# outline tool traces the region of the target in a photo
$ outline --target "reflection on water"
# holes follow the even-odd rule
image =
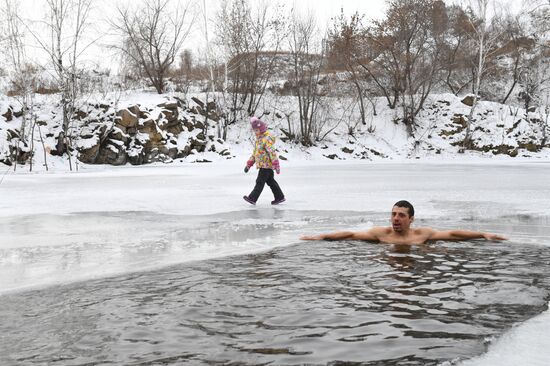
[[[549,299],[550,248],[542,246],[479,242],[461,243],[442,243],[414,247],[370,244],[357,242],[303,242],[293,246],[278,248],[259,254],[236,256],[175,266],[157,271],[131,274],[0,297],[0,364],[20,365],[47,364],[69,365],[96,364],[166,365],[199,364],[223,365],[294,364],[434,365],[444,360],[472,357],[485,351],[484,341],[503,332],[511,326],[545,310]]]

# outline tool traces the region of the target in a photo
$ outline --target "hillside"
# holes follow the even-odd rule
[[[550,145],[546,137],[549,129],[548,116],[537,110],[526,114],[524,109],[483,101],[478,105],[472,124],[474,149],[460,153],[469,107],[465,99],[450,94],[430,95],[419,117],[412,137],[408,136],[405,127],[396,117],[398,112],[388,108],[382,98],[376,99],[366,126],[359,123],[359,116],[351,98],[324,98],[317,136],[321,137],[314,146],[306,147],[285,137],[285,132],[299,130],[295,97],[288,96],[266,97],[260,113],[273,131],[279,136],[278,148],[284,160],[339,160],[362,159],[374,161],[388,159],[456,159],[471,157],[517,159],[550,159]],[[243,119],[228,127],[227,139],[221,139],[219,118],[214,112],[206,113],[205,95],[198,94],[185,98],[175,95],[159,95],[148,92],[128,92],[120,98],[108,97],[89,98],[77,111],[78,119],[73,126],[72,157],[82,164],[138,165],[161,162],[203,162],[236,158],[245,159],[252,148],[252,137],[247,120]],[[39,96],[35,104],[37,119],[33,136],[33,144],[20,145],[20,169],[28,171],[32,156],[34,170],[56,167],[69,169],[67,154],[63,156],[56,146],[62,123],[56,95]],[[0,102],[0,161],[7,167],[13,159],[22,122],[21,111],[15,99],[4,97]],[[214,104],[210,104],[210,111],[215,110]]]

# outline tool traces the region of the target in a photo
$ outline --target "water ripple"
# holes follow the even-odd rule
[[[14,365],[52,364],[65,365],[115,364],[142,365],[195,364],[228,365],[291,364],[370,365],[435,365],[443,361],[471,357],[486,351],[485,340],[501,334],[513,325],[545,311],[550,295],[550,249],[545,246],[466,243],[440,244],[413,247],[344,242],[310,242],[254,254],[183,264],[150,272],[136,273],[2,296],[0,335],[0,363]]]

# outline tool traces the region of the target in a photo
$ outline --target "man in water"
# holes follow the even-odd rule
[[[375,227],[363,232],[339,232],[309,236],[304,236],[299,239],[304,240],[361,240],[375,242],[397,244],[422,244],[428,241],[445,240],[462,240],[479,239],[483,238],[487,240],[506,240],[508,239],[500,235],[482,232],[459,230],[438,231],[428,227],[422,228],[410,228],[411,225],[414,220],[414,207],[407,201],[402,200],[397,202],[392,208],[391,217],[392,227]]]

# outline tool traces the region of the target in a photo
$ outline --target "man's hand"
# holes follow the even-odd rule
[[[495,240],[499,241],[503,240],[507,240],[509,239],[505,237],[497,234],[488,233],[484,233],[483,236],[486,240]]]

